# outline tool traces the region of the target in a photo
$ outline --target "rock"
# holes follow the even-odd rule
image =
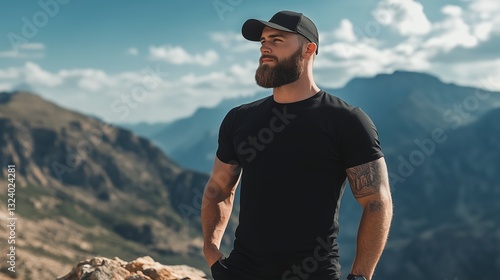
[[[55,280],[197,280],[208,279],[206,275],[203,271],[188,266],[182,265],[172,266],[164,265],[155,261],[150,256],[144,256],[128,263],[116,257],[112,259],[101,257],[97,257],[87,260],[79,262],[67,275],[59,277]]]

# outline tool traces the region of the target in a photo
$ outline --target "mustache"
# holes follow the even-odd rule
[[[272,59],[276,61],[278,61],[278,58],[272,55],[261,55],[260,60],[261,61],[264,59]]]

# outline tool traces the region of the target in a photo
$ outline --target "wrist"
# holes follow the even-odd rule
[[[223,255],[220,251],[216,245],[212,244],[203,247],[203,251],[206,260],[209,265],[210,266],[223,256]]]
[[[203,251],[206,252],[210,252],[214,250],[218,250],[219,249],[217,245],[213,243],[204,243],[203,246]]]

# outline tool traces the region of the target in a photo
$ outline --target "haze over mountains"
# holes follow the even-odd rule
[[[486,90],[443,83],[437,78],[426,74],[398,71],[390,75],[384,74],[369,78],[358,78],[351,81],[343,88],[325,90],[361,108],[369,114],[377,126],[390,172],[395,205],[395,216],[389,246],[377,271],[379,279],[396,279],[395,275],[405,275],[405,279],[491,279],[500,273],[500,219],[496,216],[500,211],[500,185],[498,178],[500,167],[500,93]],[[177,162],[184,166],[206,172],[210,172],[217,144],[218,127],[223,117],[232,107],[258,99],[270,93],[263,93],[256,97],[227,100],[213,108],[200,109],[193,116],[171,123],[161,131],[148,135]],[[352,260],[355,237],[360,209],[347,190],[342,201],[340,238],[342,262],[346,273]]]
[[[15,162],[17,169],[17,213],[22,221],[19,230],[19,266],[39,279],[52,279],[67,272],[76,261],[98,255],[131,260],[146,254],[165,264],[186,264],[206,269],[202,256],[199,211],[200,196],[213,162],[219,123],[230,108],[269,95],[265,93],[250,98],[225,100],[217,107],[199,110],[192,117],[171,123],[140,127],[137,133],[148,137],[141,137],[129,131],[62,108],[33,94],[18,92],[14,94],[0,93],[0,162],[2,167]],[[353,80],[341,89],[326,90],[364,109],[377,125],[389,168],[395,206],[395,215],[389,243],[376,272],[377,279],[397,279],[403,275],[405,279],[495,279],[500,271],[500,188],[498,177],[500,169],[500,93],[442,83],[435,77],[420,73],[396,72],[392,74]],[[348,270],[353,257],[355,237],[360,210],[347,190],[341,207],[340,252],[344,273]],[[5,275],[5,256],[1,255],[0,279]],[[233,219],[228,230],[229,234],[234,231],[237,221]],[[5,203],[0,203],[0,216],[7,212]],[[0,227],[0,236],[7,236],[6,227]],[[6,192],[0,192],[0,200],[6,201]],[[228,237],[224,242],[227,249],[231,241]],[[4,167],[0,177],[7,177]],[[139,127],[127,126],[134,131]]]

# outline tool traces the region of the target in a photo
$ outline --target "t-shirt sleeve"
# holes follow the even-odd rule
[[[239,162],[237,154],[233,144],[233,125],[236,109],[237,108],[233,108],[233,109],[229,111],[223,120],[219,129],[218,144],[218,148],[216,154],[219,160],[225,163],[232,164],[238,164]]]
[[[354,108],[343,126],[342,141],[342,153],[344,166],[346,169],[352,167],[372,161],[384,156],[382,152],[377,130],[374,124],[367,114],[359,108]]]

